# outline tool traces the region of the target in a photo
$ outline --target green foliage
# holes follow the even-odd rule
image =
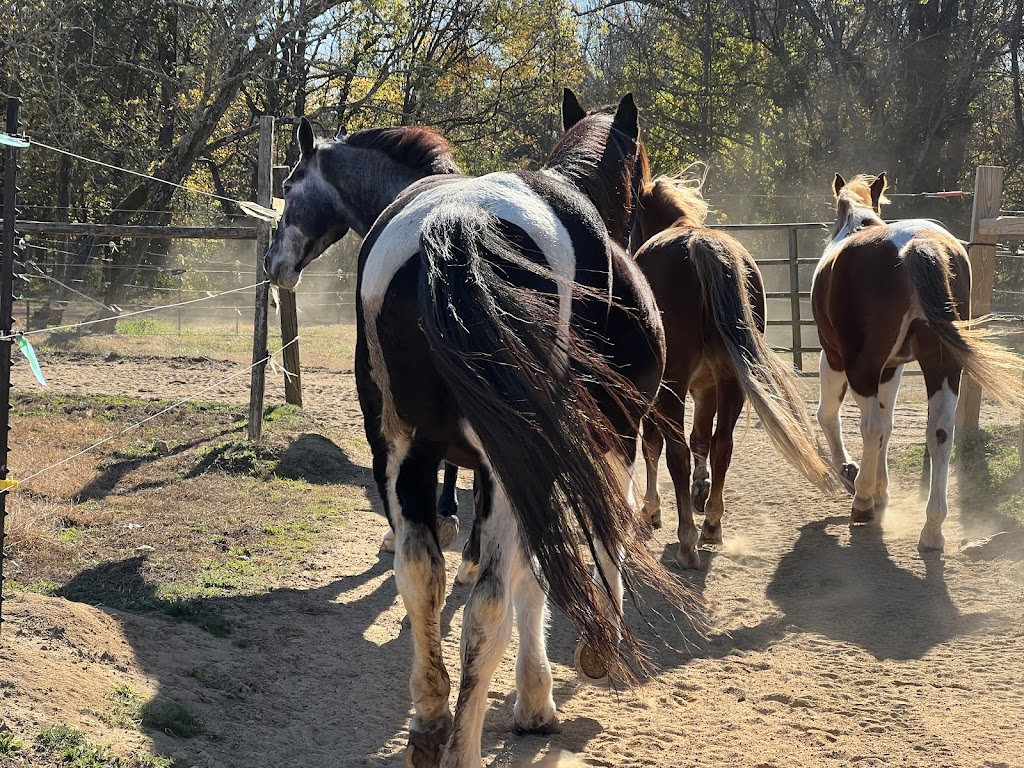
[[[114,754],[110,749],[91,743],[81,730],[63,724],[45,729],[37,735],[36,740],[38,747],[49,754],[49,760],[64,768],[172,768],[174,761],[169,758],[148,753],[138,752],[126,758]],[[115,690],[115,695],[122,696]]]
[[[160,731],[183,738],[191,738],[203,732],[204,728],[199,718],[177,702],[166,700],[155,700],[146,704],[141,711],[141,722],[144,727]]]
[[[8,731],[0,731],[0,755],[16,756],[24,750],[24,744],[16,738],[12,732]]]

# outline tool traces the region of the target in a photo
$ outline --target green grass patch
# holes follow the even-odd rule
[[[80,541],[82,537],[82,531],[75,527],[69,527],[69,528],[62,529],[58,535],[59,541],[69,544],[74,544]]]
[[[4,579],[4,587],[15,591],[31,593],[49,596],[55,596],[61,588],[61,584],[45,579],[40,579],[34,582],[28,583],[21,583],[14,580]]]
[[[6,731],[0,733],[0,755],[15,756],[19,755],[24,749],[24,744],[16,738],[12,732]]]
[[[162,335],[171,335],[177,333],[177,324],[151,317],[138,317],[134,319],[118,321],[116,328],[119,335],[131,337]]]
[[[128,757],[122,757],[115,754],[108,748],[90,742],[83,731],[67,725],[59,725],[41,731],[36,738],[37,745],[40,750],[47,753],[47,763],[55,764],[64,768],[172,768],[174,761],[166,757],[142,752],[138,752]]]
[[[183,738],[191,738],[203,732],[204,728],[199,718],[177,702],[169,700],[155,700],[146,704],[142,709],[142,726]]]
[[[141,725],[144,700],[127,684],[117,686],[107,697],[109,704],[109,712],[108,719],[110,724],[128,728],[137,728]]]

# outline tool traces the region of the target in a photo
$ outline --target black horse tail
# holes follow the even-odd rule
[[[971,377],[1003,404],[1017,406],[1024,405],[1024,380],[1021,373],[1024,362],[1018,355],[988,339],[1001,335],[996,329],[979,327],[993,318],[988,315],[972,319],[958,317],[952,286],[952,275],[949,254],[946,247],[929,240],[920,240],[910,244],[905,253],[904,262],[908,268],[913,289],[926,322],[939,339],[943,347]]]
[[[709,315],[734,369],[742,391],[762,421],[769,437],[786,460],[815,486],[829,493],[837,489],[835,471],[822,459],[808,411],[798,389],[794,375],[769,346],[758,327],[748,293],[749,272],[757,266],[744,258],[746,252],[738,242],[719,234],[695,233],[690,236],[689,254],[698,276],[705,310]]]
[[[607,583],[597,586],[589,576],[583,541],[594,558],[599,544],[608,553],[625,553],[623,573],[628,587],[640,580],[661,591],[693,620],[699,619],[698,598],[648,552],[642,527],[608,457],[618,441],[590,392],[595,382],[628,397],[622,379],[584,341],[572,335],[559,315],[559,291],[576,288],[560,283],[533,250],[512,243],[517,231],[476,206],[446,206],[431,212],[421,230],[422,269],[418,297],[422,328],[430,345],[436,369],[449,388],[508,499],[528,558],[556,606],[563,610],[608,671],[624,680],[636,679],[621,651],[645,663],[642,644],[619,615],[606,616],[602,608],[613,604]]]

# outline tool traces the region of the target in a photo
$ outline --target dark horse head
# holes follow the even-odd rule
[[[564,135],[551,152],[545,169],[559,173],[587,195],[598,210],[613,240],[625,247],[632,225],[640,184],[650,176],[647,154],[639,133],[639,115],[632,94],[626,94],[617,105],[607,105],[586,111],[580,106],[574,93],[566,87],[562,106]]]
[[[284,185],[285,208],[266,258],[266,269],[271,281],[282,288],[293,289],[298,282],[302,270],[351,229],[363,237],[381,212],[408,186],[427,176],[459,173],[450,146],[441,135],[426,127],[372,128],[348,135],[340,134],[335,140],[316,140],[309,121],[302,117],[297,133],[301,156]]]

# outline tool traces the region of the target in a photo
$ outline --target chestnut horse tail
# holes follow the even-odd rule
[[[690,257],[699,278],[705,311],[709,314],[731,362],[742,391],[763,423],[770,439],[788,462],[818,488],[831,494],[838,488],[834,471],[821,456],[809,414],[793,374],[768,345],[758,326],[748,292],[750,272],[757,269],[752,260],[745,260],[746,254],[739,243],[718,234],[694,233],[689,242]]]
[[[606,617],[601,606],[616,603],[590,576],[587,560],[600,544],[608,552],[625,554],[623,572],[628,586],[631,575],[659,590],[700,622],[699,599],[649,552],[642,528],[608,456],[616,437],[588,388],[596,382],[627,397],[643,399],[634,387],[631,392],[601,356],[572,335],[559,314],[558,283],[548,268],[531,260],[509,242],[500,221],[478,206],[440,206],[425,219],[421,231],[422,271],[417,295],[422,329],[430,345],[432,360],[483,450],[498,482],[507,495],[526,555],[552,600],[569,618],[609,671],[628,680],[633,676],[620,654],[622,649],[643,661],[642,643],[620,616]]]
[[[929,326],[938,337],[945,351],[949,353],[976,382],[1003,404],[1017,406],[1024,405],[1024,381],[1022,375],[1024,360],[1004,347],[988,340],[1001,335],[997,329],[979,327],[992,319],[990,315],[971,319],[959,319],[952,287],[952,273],[947,248],[939,244],[918,241],[905,251],[904,258],[919,305]]]

